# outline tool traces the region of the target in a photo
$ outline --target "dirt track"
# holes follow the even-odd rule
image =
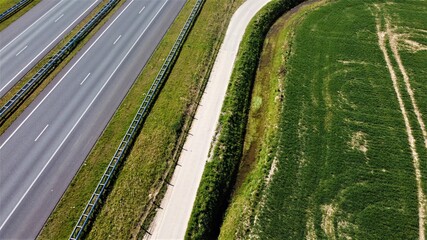
[[[399,81],[393,66],[391,58],[388,53],[386,45],[387,40],[389,41],[393,56],[399,66],[399,69],[404,77],[405,85],[411,100],[415,112],[418,111],[417,118],[424,135],[425,131],[425,127],[423,122],[419,120],[419,111],[415,101],[411,87],[410,88],[409,78],[400,59],[397,48],[396,36],[394,34],[391,29],[390,22],[388,18],[381,15],[382,10],[379,5],[374,5],[379,13],[376,16],[377,26],[376,24],[378,39],[378,43],[380,48],[383,53],[390,75],[399,105],[403,117],[408,138],[408,141],[411,151],[417,186],[418,207],[419,229],[419,240],[425,240],[426,200],[425,194],[422,187],[422,176],[420,168],[420,159],[416,148],[416,144],[411,125],[409,120],[408,113],[404,104],[399,86]]]

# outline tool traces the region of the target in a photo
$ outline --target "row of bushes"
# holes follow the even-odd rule
[[[260,55],[266,34],[274,22],[288,10],[304,0],[273,0],[254,17],[248,27],[242,40],[237,58],[228,88],[221,115],[219,122],[221,131],[214,149],[211,161],[206,165],[189,222],[186,234],[186,239],[210,239],[217,238],[226,208],[228,204],[231,191],[234,184],[242,153],[243,146],[252,89]]]

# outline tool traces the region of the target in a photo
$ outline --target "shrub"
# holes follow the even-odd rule
[[[242,40],[228,88],[219,123],[222,129],[217,143],[214,148],[212,159],[206,166],[202,178],[189,222],[186,234],[186,239],[208,239],[217,238],[224,214],[229,201],[230,194],[233,186],[242,154],[245,133],[253,83],[265,37],[272,24],[282,15],[288,10],[303,0],[273,0],[254,17],[248,27]]]

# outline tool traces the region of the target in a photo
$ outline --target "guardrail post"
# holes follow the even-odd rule
[[[26,6],[34,0],[22,0],[10,8],[8,9],[4,12],[0,14],[0,23],[4,21]]]
[[[164,83],[171,68],[174,63],[186,37],[187,37],[196,18],[201,10],[205,0],[198,0],[192,10],[192,11],[167,57],[162,66],[158,74],[154,80],[143,100],[127,131],[105,171],[102,177],[74,228],[70,236],[70,240],[79,239],[93,215],[94,210],[99,202],[98,200],[103,194],[105,190],[105,185],[108,185],[111,178],[117,168],[119,163],[125,158],[125,154],[130,149],[128,149],[135,139],[137,133],[148,114],[151,107],[154,103],[159,90]],[[97,195],[96,201],[93,204],[91,201],[95,195]],[[162,209],[153,199],[153,204],[159,208]],[[89,213],[86,209],[90,209]],[[104,186],[100,187],[101,183]],[[103,180],[105,177],[105,183]]]
[[[0,124],[4,122],[9,115],[30,95],[41,82],[45,80],[50,73],[73,51],[80,41],[82,41],[97,24],[109,13],[112,8],[118,4],[122,0],[111,0],[76,34],[76,35],[48,61],[16,94],[2,107],[0,109]],[[27,1],[29,0],[22,0]]]

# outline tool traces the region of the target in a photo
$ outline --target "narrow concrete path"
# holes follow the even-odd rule
[[[197,191],[208,156],[209,151],[218,121],[239,46],[247,26],[257,12],[271,0],[247,0],[234,14],[228,27],[224,41],[220,49],[211,73],[210,78],[191,127],[190,134],[187,138],[183,150],[179,159],[179,164],[176,168],[167,191],[153,222],[149,230],[152,235],[146,235],[144,239],[183,239],[190,216]]]

